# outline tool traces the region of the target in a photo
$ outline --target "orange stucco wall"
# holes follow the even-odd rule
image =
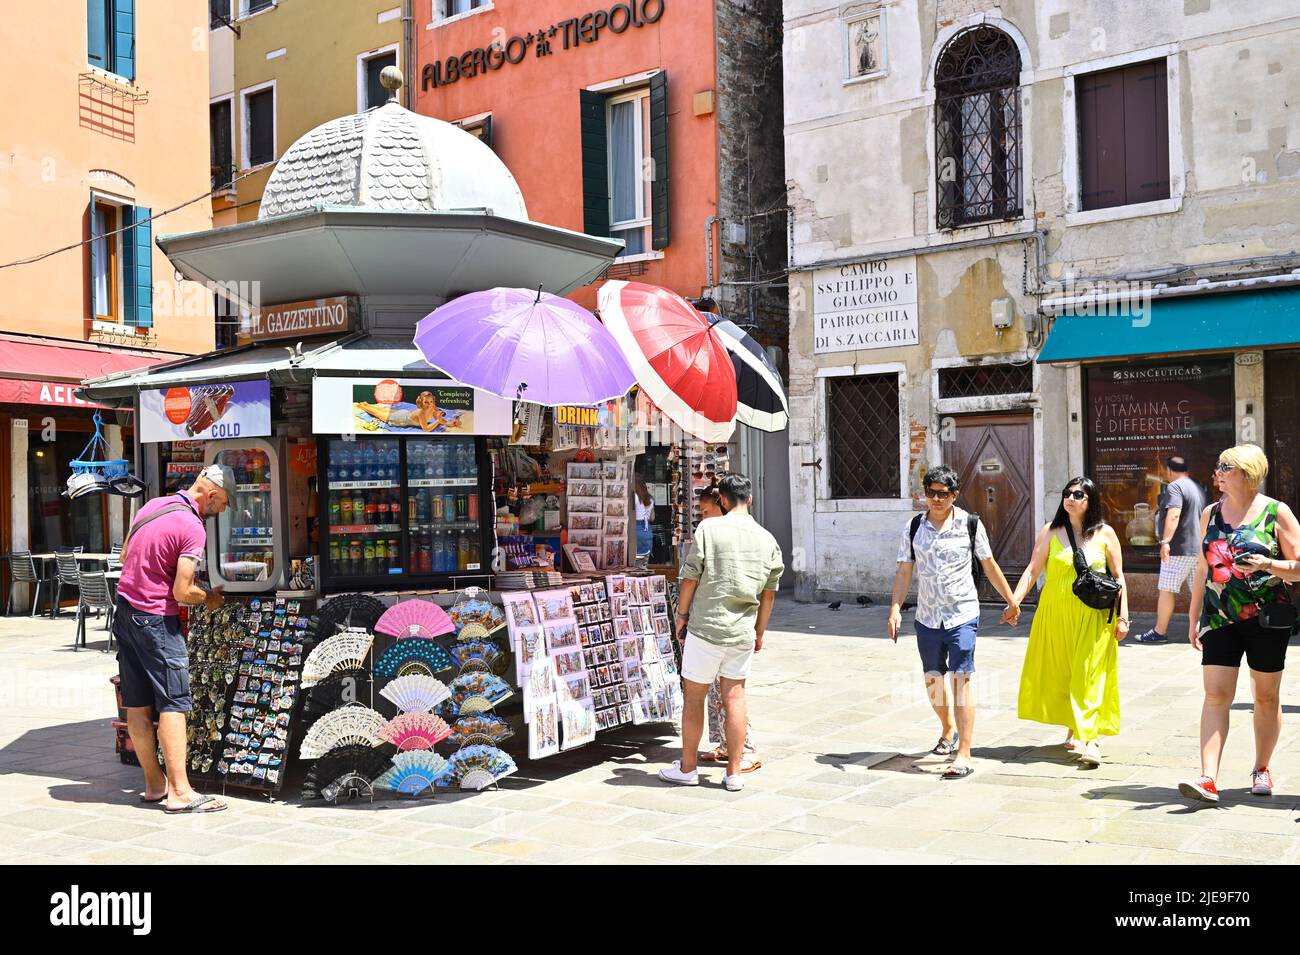
[[[518,179],[532,220],[579,231],[583,228],[579,90],[658,68],[667,71],[669,105],[670,243],[660,260],[647,261],[645,273],[632,278],[697,297],[705,283],[704,224],[717,210],[717,133],[714,114],[694,116],[694,95],[715,88],[714,5],[706,0],[664,0],[664,13],[658,22],[617,33],[603,29],[595,42],[564,48],[562,33],[550,39],[552,54],[538,58],[532,45],[522,62],[425,91],[419,74],[424,64],[531,33],[598,9],[609,10],[617,0],[494,0],[494,6],[430,27],[434,0],[415,0],[415,66],[407,78],[415,86],[414,110],[451,122],[488,112],[492,113],[494,149]],[[594,304],[594,287],[572,296],[587,305]]]
[[[84,0],[46,0],[36,4],[5,4],[5,27],[10,40],[0,61],[0,81],[8,93],[0,99],[0,129],[5,133],[0,155],[0,262],[8,262],[81,242],[89,237],[87,211],[92,188],[151,210],[156,214],[197,197],[200,201],[153,222],[153,235],[210,229],[208,116],[207,5],[200,0],[137,4],[135,85],[106,80],[147,97],[147,103],[117,96],[78,77],[87,72],[87,6]],[[84,245],[34,264],[0,270],[0,330],[85,341],[90,333],[90,256]],[[165,312],[177,299],[171,265],[155,245],[153,255],[156,349],[199,353],[213,348],[212,296],[190,283],[180,283],[179,315]]]

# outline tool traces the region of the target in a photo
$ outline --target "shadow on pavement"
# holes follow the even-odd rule
[[[1296,812],[1298,796],[1292,797],[1279,796],[1267,797],[1250,796],[1248,789],[1220,791],[1221,801],[1217,804],[1201,801],[1193,801],[1181,795],[1176,788],[1133,784],[1118,784],[1089,790],[1081,795],[1087,799],[1112,799],[1135,803],[1137,811],[1171,808],[1171,814],[1180,815],[1206,810],[1228,811],[1235,805],[1248,805],[1252,807],[1287,812]]]

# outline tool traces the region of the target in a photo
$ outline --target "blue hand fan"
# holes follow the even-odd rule
[[[456,670],[459,666],[453,656],[441,645],[431,640],[416,638],[398,640],[375,659],[374,671],[377,676],[389,679],[412,674],[431,676]]]
[[[431,750],[419,750],[415,751],[400,752],[393,758],[392,767],[374,781],[374,786],[398,793],[417,795],[433,786],[448,770],[448,761]]]

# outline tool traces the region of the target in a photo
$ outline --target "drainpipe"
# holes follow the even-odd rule
[[[402,25],[403,29],[402,50],[402,64],[407,79],[402,88],[402,105],[408,110],[412,108],[413,89],[414,81],[418,74],[414,64],[413,37],[413,0],[402,0]]]
[[[713,294],[714,288],[714,247],[713,230],[720,217],[712,214],[705,222],[705,233],[706,295],[716,298]]]

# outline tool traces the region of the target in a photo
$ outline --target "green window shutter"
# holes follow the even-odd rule
[[[110,69],[115,73],[129,80],[136,79],[135,58],[135,25],[134,10],[135,0],[113,0],[113,20],[112,24],[113,34],[112,52],[113,63]]]
[[[152,247],[151,208],[138,206],[123,208],[123,224],[127,229],[122,239],[124,298],[124,324],[144,328],[152,327]]]
[[[669,176],[667,78],[665,71],[661,71],[650,78],[650,151],[654,172],[654,178],[651,184],[652,249],[659,250],[666,248],[670,240]]]
[[[608,165],[609,161],[606,126],[606,97],[598,91],[581,90],[580,95],[581,125],[581,152],[583,187],[584,232],[590,235],[606,237],[610,236],[610,194]]]
[[[104,0],[87,0],[88,62],[92,65],[107,70],[111,68],[109,34],[109,4]]]

